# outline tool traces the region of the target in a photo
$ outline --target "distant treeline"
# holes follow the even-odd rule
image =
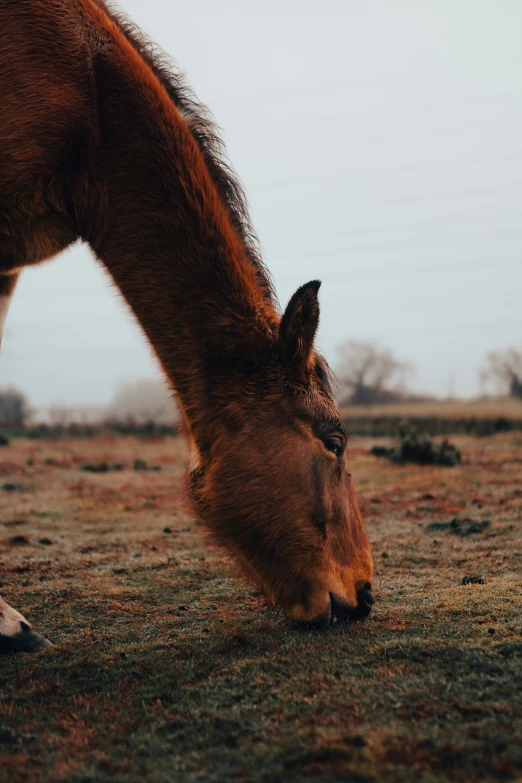
[[[24,437],[31,439],[53,440],[66,437],[81,438],[89,438],[109,436],[132,435],[145,438],[169,436],[179,436],[179,427],[175,425],[162,424],[151,421],[144,423],[135,423],[131,421],[123,422],[108,422],[96,424],[80,424],[58,425],[40,424],[32,426],[14,425],[3,425],[0,432],[5,438]]]

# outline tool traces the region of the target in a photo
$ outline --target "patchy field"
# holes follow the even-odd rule
[[[390,404],[355,406],[345,406],[341,409],[344,416],[348,421],[352,417],[400,416],[406,419],[414,417],[437,417],[443,419],[456,419],[467,418],[490,419],[501,418],[516,420],[522,419],[522,400],[515,398],[475,400],[435,400],[431,402],[411,402]]]
[[[145,442],[132,438],[38,442],[19,440],[0,451],[0,592],[57,645],[42,654],[0,657],[0,780],[20,781],[266,781],[502,781],[522,778],[522,433],[482,439],[454,438],[463,453],[463,464],[456,468],[397,466],[367,455],[368,440],[350,453],[376,564],[375,587],[378,601],[368,622],[320,633],[294,630],[239,577],[234,564],[183,511],[180,485],[184,456],[182,442],[172,439]],[[472,534],[473,524],[428,531],[426,526],[456,518],[491,523]],[[124,469],[100,473],[81,471],[83,464],[120,463]],[[135,458],[162,470],[133,470]],[[461,585],[465,576],[481,576],[485,584]]]

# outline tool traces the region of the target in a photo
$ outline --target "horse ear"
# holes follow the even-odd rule
[[[282,317],[279,329],[279,337],[282,355],[287,359],[299,359],[306,362],[312,350],[314,338],[316,333],[319,321],[319,304],[317,295],[321,284],[320,281],[314,280],[300,287],[292,296]]]

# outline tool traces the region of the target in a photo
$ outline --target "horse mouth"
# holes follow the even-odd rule
[[[370,614],[372,607],[375,602],[375,596],[369,587],[365,586],[357,592],[357,605],[353,606],[348,604],[339,596],[331,592],[329,594],[329,605],[327,609],[321,616],[309,621],[299,621],[295,623],[299,628],[307,629],[324,630],[335,624],[342,624],[359,621],[364,619]]]
[[[53,646],[51,642],[47,639],[31,629],[15,636],[9,637],[0,634],[0,654],[22,652],[32,652],[49,647]]]
[[[330,592],[330,604],[331,624],[335,621],[338,623],[354,622],[365,619],[370,613],[375,601],[374,593],[366,587],[358,591],[357,596],[358,603],[355,607],[347,604],[338,596]]]

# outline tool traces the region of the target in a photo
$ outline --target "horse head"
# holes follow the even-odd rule
[[[320,283],[312,280],[293,295],[279,323],[277,332],[269,350],[251,356],[248,374],[245,384],[234,378],[223,397],[218,420],[214,422],[213,435],[191,474],[191,488],[198,514],[204,518],[221,541],[236,555],[246,573],[258,584],[268,598],[293,621],[324,628],[332,621],[365,618],[375,600],[372,591],[373,563],[346,453],[346,431],[331,390],[326,362],[313,349],[319,317],[318,292]]]

